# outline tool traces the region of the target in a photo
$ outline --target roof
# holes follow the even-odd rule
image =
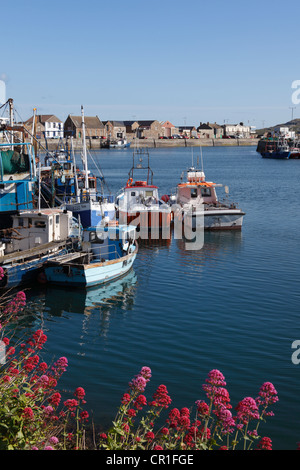
[[[126,125],[124,121],[119,121],[112,120],[108,121],[105,121],[105,124],[110,123],[114,126],[112,127],[124,127]]]
[[[103,128],[104,126],[102,122],[100,120],[98,116],[94,116],[90,117],[86,116],[85,115],[84,120],[86,128],[92,129],[92,128],[96,129],[97,128]],[[82,118],[81,116],[77,116],[69,115],[68,117],[73,123],[76,128],[81,128],[82,126]]]
[[[44,124],[42,123],[49,122],[57,122],[62,123],[62,121],[54,115],[52,114],[48,114],[50,115],[36,115],[37,121],[38,122]],[[25,120],[25,124],[31,124],[33,121],[33,116],[31,116],[26,122]]]

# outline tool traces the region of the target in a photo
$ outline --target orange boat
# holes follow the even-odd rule
[[[230,203],[227,199],[220,201],[217,196],[216,187],[221,187],[224,185],[206,181],[204,172],[191,167],[187,172],[187,181],[183,183],[178,184],[177,189],[177,194],[175,200],[176,204],[173,205],[174,217],[180,218],[183,222],[193,230],[199,228],[206,230],[241,230],[242,226],[243,218],[245,214],[235,203]]]

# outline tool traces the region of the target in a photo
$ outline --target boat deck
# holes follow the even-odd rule
[[[0,258],[0,265],[9,264],[7,263],[14,262],[18,263],[24,262],[25,258],[27,260],[33,258],[44,255],[55,250],[60,250],[67,246],[69,240],[65,239],[58,242],[51,242],[46,244],[40,245],[30,249],[18,252],[14,252],[7,254]]]

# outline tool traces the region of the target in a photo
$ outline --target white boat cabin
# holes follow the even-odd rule
[[[158,190],[157,186],[152,185],[148,185],[146,181],[137,181],[133,184],[130,180],[124,189],[124,193],[119,200],[120,208],[128,210],[135,208],[137,206],[150,206],[154,204],[159,204],[159,199]]]
[[[197,205],[198,204],[215,204],[219,201],[216,193],[215,187],[222,187],[222,184],[217,184],[210,182],[205,181],[205,174],[201,171],[190,169],[187,173],[187,182],[178,184],[177,189],[177,203],[182,205],[185,204]]]
[[[21,251],[30,249],[42,245],[57,241],[61,241],[73,236],[74,222],[72,213],[68,211],[64,211],[60,209],[43,209],[41,210],[23,211],[13,216],[13,224],[12,228],[13,238],[6,242],[6,253],[10,253],[16,251]]]

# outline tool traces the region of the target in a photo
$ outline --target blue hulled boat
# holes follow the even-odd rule
[[[6,227],[10,225],[10,216],[21,210],[29,210],[34,208],[34,197],[36,190],[36,171],[35,156],[33,146],[29,143],[2,143],[0,146],[0,210],[1,216],[0,227]]]
[[[76,180],[76,192],[75,197],[71,198],[65,203],[64,207],[68,210],[72,211],[73,215],[78,219],[84,228],[95,226],[102,222],[105,219],[116,220],[116,210],[114,202],[114,197],[110,195],[105,196],[103,190],[98,191],[97,186],[97,178],[91,176],[88,169],[87,154],[85,135],[85,125],[83,108],[81,106],[82,120],[83,155],[82,153],[83,170],[80,172],[81,178]]]
[[[90,287],[107,283],[115,280],[125,275],[132,267],[138,251],[138,247],[135,237],[135,226],[117,226],[112,226],[92,227],[83,231],[81,250],[76,252],[57,257],[50,260],[44,265],[44,272],[48,283],[56,285],[60,285],[74,287]]]
[[[279,159],[289,159],[291,155],[291,149],[289,145],[286,141],[282,140],[284,141],[278,141],[278,143],[274,142],[267,144],[265,149],[261,152],[261,154],[263,158]]]

